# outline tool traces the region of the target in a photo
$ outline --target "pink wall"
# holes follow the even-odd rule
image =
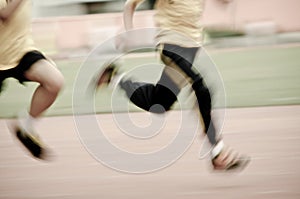
[[[244,31],[245,27],[249,24],[264,22],[271,22],[275,24],[278,32],[296,31],[300,31],[300,11],[299,13],[300,5],[300,0],[233,0],[229,3],[225,4],[217,0],[208,0],[205,5],[203,18],[203,22],[207,27],[218,28],[228,27],[234,29]]]
[[[215,0],[207,0],[204,9],[202,21],[205,27],[209,27],[217,29],[233,29],[241,31],[245,31],[250,24],[270,24],[276,28],[275,32],[300,31],[300,12],[298,11],[300,7],[300,0],[233,0],[228,4]],[[33,23],[33,34],[37,45],[48,52],[54,54],[63,50],[82,48],[92,48],[97,44],[111,37],[119,32],[122,25],[122,13],[116,13],[112,14],[102,14],[67,17],[45,18],[35,19]],[[154,27],[153,18],[153,11],[142,11],[135,14],[135,27]]]
[[[116,13],[112,14],[104,14],[88,15],[68,17],[43,18],[35,19],[33,22],[33,36],[38,47],[46,48],[45,50],[51,53],[55,53],[58,51],[77,48],[93,48],[97,44],[105,40],[110,38],[116,34],[121,31],[122,23],[122,13]],[[152,19],[153,13],[152,11],[145,11],[136,13],[135,19],[135,27],[139,28],[146,27],[155,27]]]

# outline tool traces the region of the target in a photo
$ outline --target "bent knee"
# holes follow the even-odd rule
[[[51,65],[53,68],[50,72],[49,70],[49,75],[46,77],[40,82],[43,87],[50,93],[56,95],[61,91],[64,85],[64,78],[60,71],[55,67]]]
[[[53,94],[58,94],[62,89],[64,85],[64,78],[63,76],[60,72],[58,73],[48,81],[47,82],[47,83],[43,85],[47,90],[49,92]]]
[[[27,79],[31,81],[40,83],[40,87],[41,86],[46,89],[46,91],[53,94],[57,94],[62,88],[64,84],[64,78],[60,71],[50,62],[47,60],[42,59],[37,62],[31,66],[30,70],[26,71],[26,73],[24,74]]]

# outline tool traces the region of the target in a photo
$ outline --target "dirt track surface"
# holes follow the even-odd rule
[[[201,198],[210,199],[253,199],[300,199],[300,173],[299,169],[300,161],[300,106],[290,106],[288,107],[270,107],[235,109],[228,110],[223,133],[226,142],[234,148],[251,156],[252,160],[248,167],[241,173],[233,174],[215,173],[211,171],[208,159],[200,160],[198,156],[201,140],[196,139],[186,153],[176,162],[167,168],[148,174],[127,174],[110,169],[94,159],[86,150],[81,143],[75,128],[73,117],[55,117],[41,119],[37,128],[44,141],[54,150],[56,157],[50,162],[39,161],[31,158],[15,139],[9,131],[7,125],[10,120],[0,120],[0,199],[51,199],[55,198],[64,199],[96,199],[100,198],[111,199],[115,198],[122,199],[167,199],[197,199]],[[107,124],[108,129],[113,128],[110,115],[99,115],[98,118]],[[118,142],[126,145],[126,139],[121,137]],[[173,119],[176,124],[176,113],[175,111]]]

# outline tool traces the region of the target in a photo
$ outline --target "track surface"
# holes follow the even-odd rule
[[[223,133],[226,141],[233,147],[250,155],[252,160],[248,168],[239,174],[225,174],[211,172],[208,159],[199,160],[198,156],[201,140],[197,138],[186,153],[174,164],[164,169],[148,174],[126,174],[111,169],[98,162],[86,151],[77,134],[72,117],[54,117],[41,119],[37,128],[43,138],[55,152],[56,156],[51,162],[44,162],[33,159],[27,154],[10,133],[7,126],[13,120],[0,120],[0,199],[51,199],[55,198],[64,199],[95,199],[101,198],[138,199],[142,198],[149,199],[164,199],[168,198],[177,199],[197,199],[201,198],[242,199],[295,199],[300,198],[300,174],[299,170],[300,160],[300,106],[286,106],[284,107],[271,107],[232,109],[228,110]],[[114,125],[109,114],[96,116],[105,124],[105,128],[113,130]],[[119,144],[130,145],[127,137],[122,135],[116,139]],[[178,113],[175,111],[170,114],[171,122],[176,123]],[[141,119],[146,116],[141,113],[134,113],[133,117]],[[172,135],[172,125],[167,125],[165,130]],[[131,148],[143,149],[143,145],[137,145]]]

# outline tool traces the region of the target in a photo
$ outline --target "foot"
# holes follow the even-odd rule
[[[126,73],[124,72],[120,72],[119,70],[119,66],[116,64],[112,64],[108,66],[107,66],[103,72],[102,73],[97,83],[98,87],[103,86],[107,86],[112,89],[114,89],[122,80]]]
[[[40,139],[38,135],[35,135],[28,132],[19,127],[18,126],[15,130],[15,135],[17,138],[26,149],[35,157],[39,159],[45,160],[49,159],[49,152],[47,148],[46,148],[44,144]]]
[[[97,82],[98,87],[99,87],[103,85],[108,85],[112,80],[112,79],[115,74],[117,70],[117,66],[115,64],[111,64],[107,66],[102,73]]]
[[[246,156],[247,155],[242,155],[235,151],[224,146],[223,142],[221,141],[214,147],[212,155],[213,155],[212,159],[212,163],[214,170],[221,171],[240,171],[244,169],[248,164],[250,161],[250,157]]]

